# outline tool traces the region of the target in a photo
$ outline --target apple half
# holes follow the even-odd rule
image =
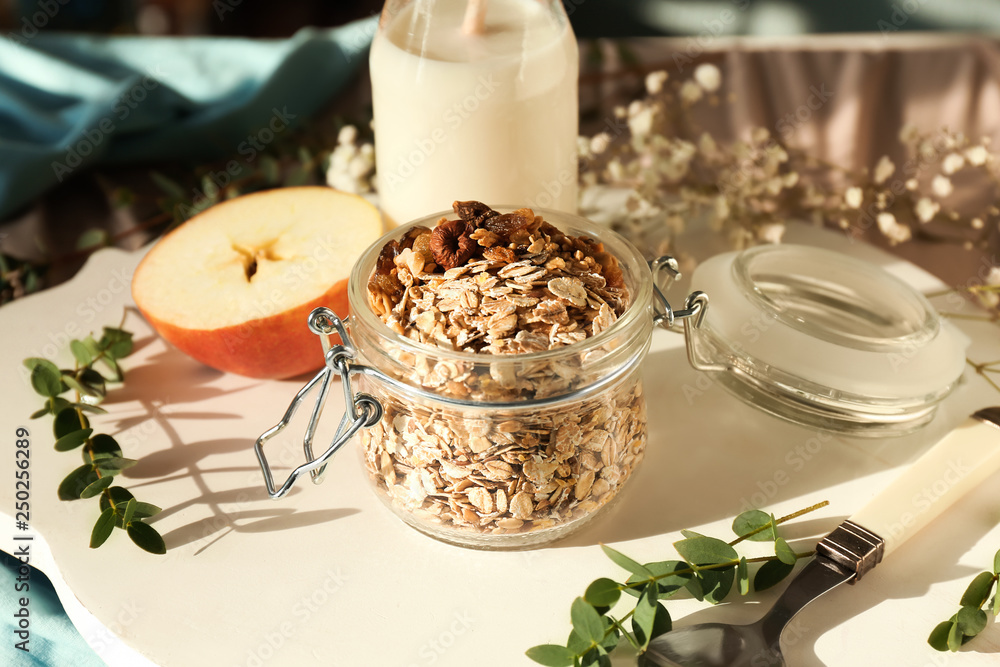
[[[191,357],[214,368],[255,378],[289,378],[315,369],[324,364],[320,341],[307,327],[307,315],[317,306],[328,306],[343,318],[348,314],[347,279],[356,259],[382,235],[382,220],[376,208],[362,198],[325,187],[289,187],[250,194],[220,203],[191,218],[159,241],[140,262],[132,280],[132,293],[135,303],[154,329],[165,339]]]

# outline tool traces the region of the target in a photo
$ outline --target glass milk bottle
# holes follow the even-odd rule
[[[449,208],[454,200],[476,200],[491,204],[549,208],[575,213],[577,193],[578,55],[575,37],[559,0],[386,0],[370,57],[375,126],[378,187],[382,209],[391,224],[399,224]]]

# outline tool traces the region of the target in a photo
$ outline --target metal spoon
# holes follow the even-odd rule
[[[791,583],[767,614],[755,623],[744,625],[705,623],[677,629],[655,638],[638,660],[639,667],[786,667],[780,648],[780,638],[789,621],[810,602],[843,583],[853,584],[896,548],[1000,467],[1000,406],[978,411],[963,424],[935,445],[857,513],[816,544],[816,556]]]

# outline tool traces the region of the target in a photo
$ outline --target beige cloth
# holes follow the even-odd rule
[[[698,62],[712,62],[723,71],[718,104],[698,104],[695,123],[721,141],[747,136],[752,127],[764,127],[788,143],[836,164],[855,169],[873,166],[885,154],[902,168],[908,157],[897,136],[906,123],[929,132],[944,127],[965,132],[970,138],[991,137],[994,147],[1000,148],[1000,41],[970,35],[876,34],[813,36],[786,38],[656,38],[628,40],[625,59],[616,43],[602,42],[599,46],[604,61],[596,68],[585,56],[581,85],[582,130],[593,133],[607,127],[615,106],[641,95],[645,73],[663,68],[673,78],[689,78]],[[993,218],[989,251],[965,250],[959,246],[914,241],[892,248],[896,253],[928,269],[950,284],[962,284],[974,277],[984,262],[997,265],[999,235]],[[961,173],[955,177],[955,202],[971,205],[999,201],[996,180],[971,179]],[[866,237],[874,243],[884,244],[877,234]],[[624,65],[629,56],[637,58],[638,64]]]

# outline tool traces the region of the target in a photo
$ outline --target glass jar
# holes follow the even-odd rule
[[[651,341],[651,271],[636,249],[610,230],[573,215],[543,210],[544,219],[568,235],[593,238],[618,260],[632,300],[618,320],[599,334],[562,347],[539,352],[494,356],[453,350],[416,342],[392,330],[371,309],[366,287],[383,244],[417,226],[434,227],[441,214],[418,220],[387,234],[356,263],[350,281],[351,335],[362,362],[378,373],[362,375],[361,388],[383,406],[381,421],[361,433],[364,463],[378,496],[407,524],[444,541],[481,548],[520,548],[554,540],[580,527],[619,495],[643,458],[646,441],[646,410],[639,367]]]
[[[577,212],[578,56],[576,41],[562,4],[556,0],[386,0],[370,55],[380,208],[392,224],[403,223],[447,207],[457,192],[465,198],[488,202],[520,202],[526,206]]]

